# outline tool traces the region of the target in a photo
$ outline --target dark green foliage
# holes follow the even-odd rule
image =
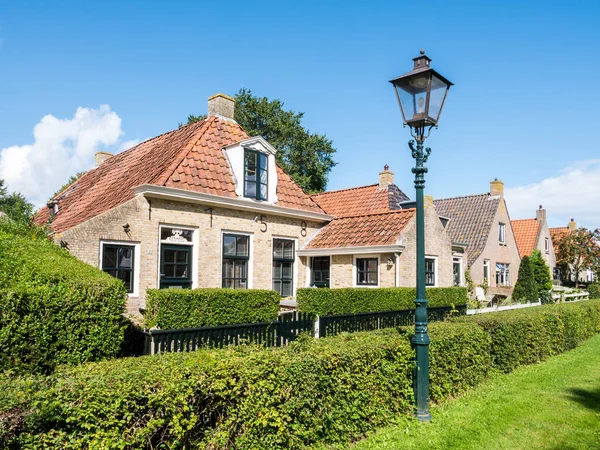
[[[261,136],[277,149],[276,160],[283,170],[305,191],[311,193],[325,190],[329,173],[336,164],[332,158],[336,151],[331,140],[323,134],[314,134],[302,126],[303,112],[297,113],[291,110],[284,110],[284,102],[277,99],[271,101],[266,97],[254,96],[251,90],[243,88],[235,96],[235,119],[245,130],[251,136]],[[188,124],[204,119],[203,115],[189,115]]]
[[[592,299],[600,299],[600,284],[589,284],[587,288],[589,294],[589,298]]]
[[[509,372],[522,365],[536,363],[569,349],[573,348],[589,337],[600,331],[600,301],[587,301],[573,304],[549,305],[542,307],[531,308],[487,314],[478,314],[473,316],[456,319],[461,322],[474,322],[483,328],[491,337],[491,354],[493,366],[502,371]]]
[[[519,266],[518,280],[515,286],[512,296],[513,300],[519,303],[534,302],[538,302],[538,288],[535,279],[532,265],[529,256],[524,256],[521,261],[520,268]]]
[[[552,278],[549,267],[543,257],[539,250],[534,250],[530,258],[531,263],[537,288],[538,288],[538,296],[543,304],[554,303],[553,301],[551,292],[552,288]]]
[[[206,289],[177,289],[159,290],[153,289],[147,291],[146,298],[147,309],[145,315],[145,324],[147,328],[158,327],[165,329],[190,328],[194,327],[263,322],[273,321],[277,319],[281,297],[276,291],[262,290]]]
[[[4,180],[0,179],[0,211],[5,213],[11,220],[23,223],[29,222],[33,212],[33,205],[27,201],[22,194],[15,192],[9,194],[7,189],[4,185]]]
[[[19,235],[13,233],[18,225],[7,221],[0,221],[0,370],[12,369],[23,372],[51,372],[57,364],[74,364],[117,356],[121,349],[125,325],[123,316],[126,294],[124,283],[78,260],[46,239],[44,230],[33,227],[22,227]]]
[[[302,288],[297,290],[297,302],[299,311],[321,315],[336,314],[343,314],[408,309],[414,308],[414,301],[416,297],[416,288],[381,288],[377,289],[361,288],[344,288],[338,289],[318,288]],[[451,287],[449,288],[427,288],[426,294],[430,307],[456,305],[464,305],[467,301],[467,290],[463,287]]]
[[[299,449],[316,442],[341,443],[361,437],[367,432],[411,413],[412,395],[412,350],[406,337],[393,329],[379,332],[359,333],[318,340],[308,338],[282,349],[235,348],[125,359],[93,364],[70,369],[45,380],[0,380],[0,421],[10,425],[0,426],[0,447],[7,447],[10,441],[14,447],[43,446],[66,449],[95,448],[182,448]]]

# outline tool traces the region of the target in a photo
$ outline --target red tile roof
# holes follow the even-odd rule
[[[535,248],[537,242],[540,224],[536,219],[525,219],[521,220],[512,220],[511,224],[521,259],[525,256],[530,256]]]
[[[396,211],[351,217],[336,218],[319,231],[317,235],[307,244],[306,249],[336,248],[387,245],[396,244],[403,230],[415,215],[415,208]]]
[[[234,181],[228,164],[222,150],[224,146],[241,141],[249,137],[242,127],[234,121],[211,115],[202,121],[187,125],[144,142],[107,160],[98,167],[89,171],[55,198],[58,202],[59,209],[50,226],[55,232],[62,232],[134,198],[131,188],[144,184],[164,186],[227,197],[236,197]],[[316,212],[324,212],[287,174],[277,167],[278,181],[277,194],[279,206]],[[44,206],[36,215],[35,222],[39,224],[46,223],[49,218],[49,210]]]
[[[567,227],[557,227],[553,228],[549,228],[549,230],[553,244],[555,246],[562,237],[563,236],[569,232],[569,228]]]
[[[379,188],[379,184],[327,192],[312,195],[311,198],[328,214],[338,217],[346,217],[370,214],[378,214],[400,209],[400,202],[408,200],[408,197],[396,186],[392,184],[385,189]]]

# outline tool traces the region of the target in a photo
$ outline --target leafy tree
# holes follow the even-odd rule
[[[82,171],[82,172],[75,173],[77,174],[71,176],[68,181],[59,188],[49,199],[50,200],[54,199],[54,198],[69,186],[76,181],[83,175],[87,172],[86,171]]]
[[[25,199],[25,198],[22,194],[15,192],[9,194],[6,186],[4,186],[4,180],[0,179],[0,211],[4,212],[10,219],[19,222],[28,222],[33,214],[33,205]]]
[[[560,268],[564,279],[572,272],[575,276],[575,282],[577,283],[580,273],[585,270],[591,270],[597,274],[600,270],[600,229],[591,230],[581,227],[564,234],[555,245],[557,264]]]
[[[521,261],[520,267],[519,268],[518,279],[513,292],[512,299],[518,302],[538,302],[538,288],[535,280],[534,273],[530,258],[528,256],[524,256]]]
[[[329,172],[336,164],[333,159],[333,155],[336,151],[332,142],[323,134],[315,134],[306,129],[302,125],[303,112],[297,113],[291,110],[285,110],[283,102],[277,99],[271,101],[266,97],[253,96],[251,90],[243,88],[235,96],[235,119],[246,131],[251,136],[259,135],[263,137],[278,150],[276,156],[277,162],[285,172],[289,174],[295,182],[307,192],[311,193],[325,191]],[[187,123],[192,123],[207,117],[202,115],[189,115]]]
[[[552,289],[552,279],[549,267],[543,257],[539,250],[534,250],[530,258],[530,261],[533,269],[534,277],[538,290],[538,296],[543,304],[553,303],[551,291]]]

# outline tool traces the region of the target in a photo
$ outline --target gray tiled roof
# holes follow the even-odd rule
[[[492,196],[484,194],[435,200],[434,203],[437,213],[441,216],[447,217],[451,219],[447,227],[447,231],[453,242],[458,242],[467,244],[468,263],[469,267],[479,256],[485,247],[495,215],[498,209],[500,203],[501,197],[497,196]]]

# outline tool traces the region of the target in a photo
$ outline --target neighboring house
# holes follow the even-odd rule
[[[317,194],[311,197],[326,213],[336,217],[326,225],[299,251],[299,255],[308,258],[305,264],[310,272],[308,279],[310,285],[336,287],[377,287],[416,286],[416,213],[408,198],[393,182],[393,174],[386,165],[378,184]],[[425,196],[425,230],[426,286],[453,286],[453,261],[452,244],[436,212],[432,198]],[[462,255],[456,259],[457,273],[457,284],[462,284]]]
[[[554,245],[558,247],[558,243],[563,236],[568,233],[577,229],[577,224],[572,217],[570,221],[566,227],[559,227],[549,228],[550,235]],[[597,279],[594,271],[588,269],[584,269],[580,271],[578,281],[583,282],[593,282]],[[560,280],[561,276],[560,269],[555,268],[554,272],[554,280]],[[568,278],[572,281],[575,281],[575,275],[573,271]]]
[[[554,273],[556,265],[556,258],[551,234],[546,221],[546,210],[540,205],[538,210],[536,210],[536,218],[532,219],[512,220],[511,223],[521,258],[525,256],[530,256],[535,249],[539,250],[550,269],[551,273]]]
[[[86,173],[38,212],[35,219],[37,223],[50,223],[54,239],[78,258],[123,280],[129,292],[128,312],[136,314],[145,307],[145,291],[150,288],[189,287],[275,289],[283,296],[293,296],[298,286],[308,285],[304,280],[306,268],[298,253],[312,235],[331,219],[275,162],[275,149],[261,137],[250,137],[234,119],[234,99],[221,94],[209,97],[207,118],[153,138],[117,155],[98,154],[97,166]]]
[[[491,298],[495,296],[504,297],[510,296],[517,279],[520,262],[519,252],[512,229],[509,214],[503,194],[503,183],[497,179],[490,183],[490,193],[435,200],[434,204],[439,215],[447,221],[446,229],[453,242],[465,244],[466,248],[466,262],[473,282],[477,285],[488,284],[487,298]]]

